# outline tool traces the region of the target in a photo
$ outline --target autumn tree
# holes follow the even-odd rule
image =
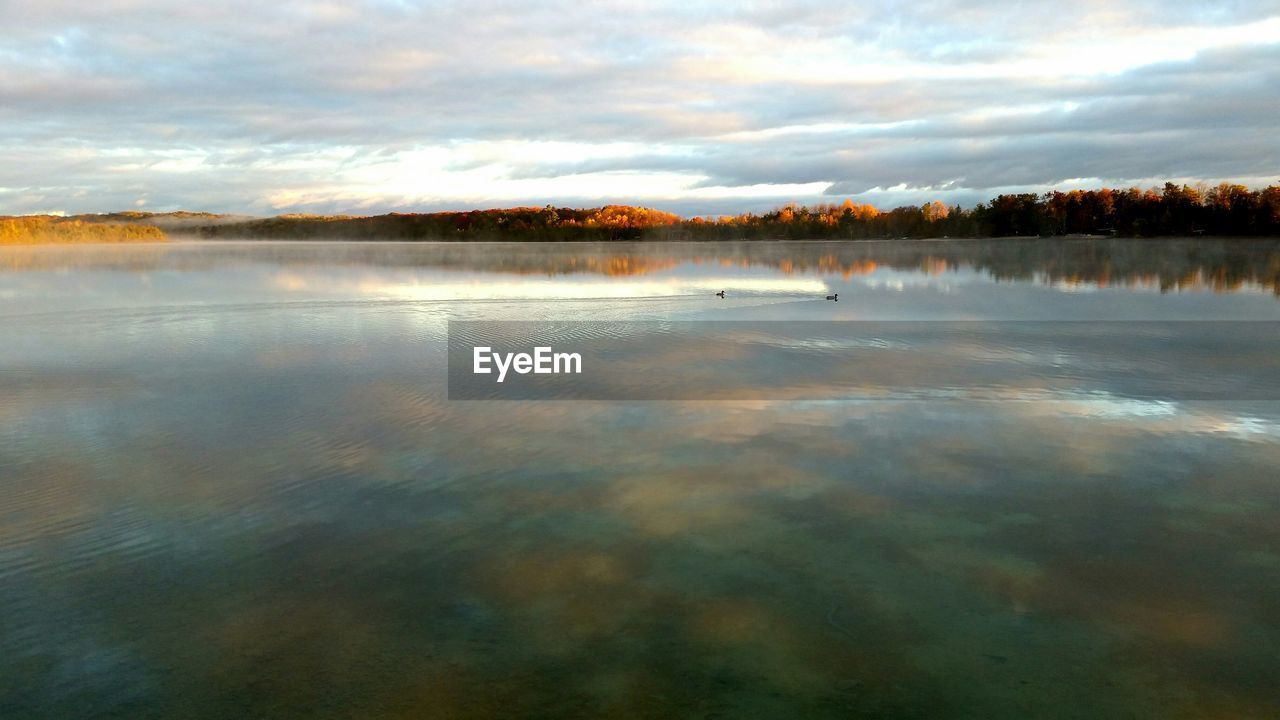
[[[925,221],[931,223],[938,222],[947,218],[950,212],[949,208],[939,200],[935,200],[921,207]]]

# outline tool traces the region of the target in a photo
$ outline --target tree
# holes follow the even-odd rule
[[[949,216],[950,210],[946,205],[939,200],[935,200],[921,207],[925,221],[931,223],[935,223],[945,219]]]

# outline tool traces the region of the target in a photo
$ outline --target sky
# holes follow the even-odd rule
[[[998,194],[1059,188],[1235,181],[1256,187],[1280,182],[1280,0],[983,3],[952,0],[902,2],[533,2],[369,0],[364,2],[125,0],[0,0],[0,213],[202,210],[257,215],[294,212],[371,213],[554,204],[586,207],[621,201],[697,216],[762,210],[787,202],[870,202],[884,208],[940,200],[968,206]]]

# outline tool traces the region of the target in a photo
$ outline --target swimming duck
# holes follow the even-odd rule
[[[834,301],[838,301],[838,293],[835,294],[826,296],[825,299],[828,300]]]
[[[725,296],[725,291],[721,291],[715,294],[717,296],[723,299]]]

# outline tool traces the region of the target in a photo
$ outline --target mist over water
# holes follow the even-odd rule
[[[611,342],[610,323],[992,321],[1171,323],[1228,319],[1261,329],[1280,319],[1280,249],[1274,241],[1026,241],[1013,242],[630,244],[193,243],[145,246],[0,249],[0,716],[7,718],[120,717],[1276,717],[1280,642],[1279,405],[1260,396],[1151,397],[1083,371],[1063,393],[1045,369],[1064,361],[1011,336],[970,336],[965,357],[997,358],[1020,372],[1008,399],[826,398],[811,391],[845,376],[810,379],[804,399],[737,395],[733,401],[449,401],[446,336],[450,321],[577,321],[564,343]],[[843,349],[794,329],[764,342],[652,348],[652,364],[685,381],[785,386],[791,359],[838,358]],[[1122,359],[1194,389],[1217,377],[1202,348],[1170,340]],[[907,389],[936,386],[933,370],[970,371],[956,365],[904,364],[894,377]]]

